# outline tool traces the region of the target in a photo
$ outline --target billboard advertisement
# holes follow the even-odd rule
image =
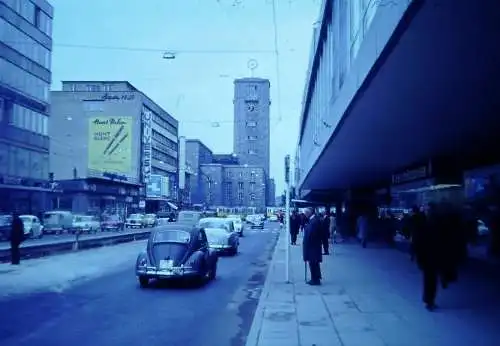
[[[160,175],[156,175],[153,174],[149,176],[149,181],[146,186],[146,197],[149,198],[161,198],[162,196],[161,192],[162,186],[162,176]]]
[[[100,117],[93,117],[89,118],[88,129],[89,136],[88,141],[88,168],[94,170],[105,172],[115,172],[119,173],[130,174],[132,169],[132,117],[108,117],[102,116]]]
[[[146,185],[146,197],[150,199],[167,199],[169,196],[169,181],[167,177],[160,175],[154,174],[149,175],[149,181]]]

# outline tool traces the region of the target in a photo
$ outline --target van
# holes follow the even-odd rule
[[[66,211],[52,211],[44,213],[43,218],[43,226],[44,226],[43,230],[44,234],[60,234],[66,232],[71,229],[73,222],[73,216],[72,212]]]

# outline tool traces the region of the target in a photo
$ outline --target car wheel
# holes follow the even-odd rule
[[[149,278],[144,276],[139,276],[139,283],[141,288],[144,288],[148,287],[149,283]]]

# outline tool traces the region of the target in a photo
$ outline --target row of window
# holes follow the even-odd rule
[[[0,143],[0,174],[10,175],[27,178],[40,179],[48,179],[49,169],[49,154],[29,150],[11,145]]]
[[[32,110],[17,104],[13,104],[11,115],[9,118],[9,124],[25,130],[33,132],[41,135],[48,136],[48,128],[49,118],[48,116]]]
[[[177,167],[177,160],[166,154],[158,150],[153,148],[152,151],[152,158],[156,160],[160,161],[166,164],[170,165],[174,167]]]
[[[157,131],[153,129],[152,132],[152,137],[154,140],[177,152],[178,150],[178,144],[166,137]]]
[[[8,6],[30,23],[48,36],[50,37],[52,34],[52,19],[44,12],[37,6],[32,2],[28,0],[3,0],[6,4]]]
[[[328,113],[326,107],[335,100],[344,83],[345,76],[348,72],[352,63],[356,57],[363,38],[371,23],[379,4],[378,0],[340,0],[334,2],[332,20],[328,25],[326,36],[318,45],[324,45],[316,72],[316,77],[310,98],[307,120],[301,142],[301,157],[314,159],[312,153],[316,147],[320,145],[323,140],[321,136],[326,134],[326,124],[334,127],[342,114],[337,114],[336,118],[326,117]]]
[[[178,132],[177,128],[161,117],[153,112],[153,121],[159,125],[160,127],[164,128],[171,133],[176,136],[177,136]]]
[[[32,97],[44,102],[49,102],[50,94],[49,90],[50,84],[40,79],[19,67],[11,63],[4,59],[0,58],[0,82],[4,83]]]
[[[28,58],[47,69],[50,70],[51,60],[51,52],[46,48],[29,36],[24,33],[14,26],[9,23],[4,19],[0,19],[0,42],[4,42],[4,43]]]

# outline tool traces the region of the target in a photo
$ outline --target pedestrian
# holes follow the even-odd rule
[[[358,238],[360,241],[363,248],[367,248],[368,228],[368,218],[366,214],[363,214],[358,217],[357,222],[356,229],[357,227],[357,234]]]
[[[20,265],[20,245],[24,239],[24,225],[17,212],[12,213],[12,220],[10,240],[11,250],[11,265]]]
[[[321,220],[322,241],[323,251],[323,255],[329,255],[329,249],[330,229],[330,214],[328,210],[322,217]]]
[[[321,220],[314,213],[313,208],[307,208],[305,211],[305,215],[308,221],[304,228],[303,247],[303,258],[304,262],[308,262],[312,279],[307,284],[314,285],[320,285],[322,277],[321,272],[320,264],[322,261],[322,239]]]
[[[429,311],[433,311],[436,307],[435,301],[437,293],[439,276],[442,265],[441,260],[442,243],[441,234],[441,224],[436,205],[432,203],[429,203],[426,221],[420,220],[420,227],[413,230],[413,237],[412,241],[414,254],[419,268],[422,272],[423,276],[423,301]]]
[[[290,217],[290,229],[291,241],[291,245],[296,245],[297,237],[299,233],[301,225],[301,221],[295,209]]]

